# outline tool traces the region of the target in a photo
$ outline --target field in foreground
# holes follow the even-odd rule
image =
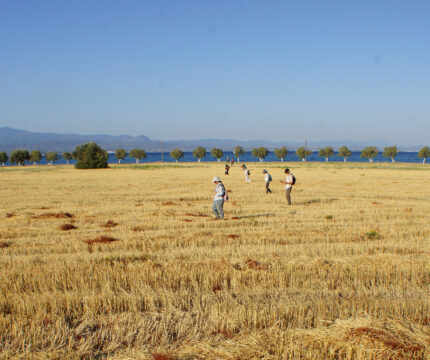
[[[320,359],[430,359],[430,167],[401,164],[294,164],[293,171],[298,181],[292,193],[293,206],[288,207],[284,198],[282,164],[250,164],[252,184],[245,184],[240,166],[234,165],[229,176],[223,176],[223,164],[199,164],[115,167],[103,170],[76,170],[67,166],[0,169],[0,358],[71,359]],[[220,175],[230,192],[230,201],[225,205],[226,221],[213,221],[211,211],[213,189],[212,176]],[[272,195],[264,194],[262,168],[267,168],[273,176]]]

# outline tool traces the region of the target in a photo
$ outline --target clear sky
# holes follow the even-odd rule
[[[430,144],[430,1],[378,0],[298,0],[294,1],[248,0],[119,1],[115,0],[0,0],[0,125],[41,132],[59,132],[146,135],[154,139],[226,138],[280,140],[359,140],[386,139],[398,144]]]

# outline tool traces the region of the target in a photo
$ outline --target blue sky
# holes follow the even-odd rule
[[[210,1],[132,1],[0,0],[0,125],[41,132],[59,132],[146,135],[154,139],[226,138],[280,140],[357,140],[386,139],[398,144],[430,144],[430,1],[349,1],[345,0],[293,1],[216,0]]]

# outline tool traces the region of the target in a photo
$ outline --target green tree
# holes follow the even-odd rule
[[[319,150],[319,156],[324,157],[327,163],[328,161],[330,156],[331,158],[334,154],[334,151],[332,147],[326,147],[324,148]]]
[[[130,156],[134,158],[135,158],[136,162],[137,163],[141,162],[139,161],[147,157],[145,150],[141,149],[134,149],[130,151]]]
[[[300,147],[296,150],[296,154],[302,161],[306,161],[308,156],[310,156],[312,152],[304,147]]]
[[[429,158],[430,156],[430,149],[427,145],[419,150],[418,156],[419,158],[423,158],[423,164],[426,163],[426,158]]]
[[[369,160],[369,162],[373,162],[373,158],[378,155],[378,151],[377,147],[373,146],[369,146],[365,148],[364,148],[361,153],[361,158],[368,158]]]
[[[219,162],[221,158],[222,158],[224,154],[222,149],[217,148],[213,148],[211,151],[211,155],[217,159],[218,159],[218,163]]]
[[[54,161],[55,162],[59,158],[58,154],[55,152],[47,152],[45,156],[46,159],[49,165],[52,165]]]
[[[384,149],[383,156],[391,159],[394,164],[395,160],[394,159],[398,153],[397,146],[395,145],[396,146],[389,147],[385,147]]]
[[[18,149],[11,152],[10,161],[12,164],[25,165],[25,161],[27,161],[30,159],[30,155],[28,151],[23,149]]]
[[[69,165],[69,161],[73,159],[73,155],[69,152],[63,152],[62,155],[63,159],[65,159],[67,163],[67,165]]]
[[[204,147],[200,146],[198,146],[193,152],[193,156],[197,158],[198,160],[199,163],[203,157],[204,158],[206,155],[206,149]]]
[[[254,148],[252,151],[252,155],[257,158],[259,158],[260,162],[263,162],[265,157],[268,155],[269,151],[267,148],[263,147],[257,147],[259,148]]]
[[[118,160],[118,163],[121,163],[122,159],[123,161],[127,155],[127,151],[123,149],[117,149],[115,152],[115,156]]]
[[[42,158],[42,155],[40,151],[38,150],[33,150],[30,155],[30,161],[34,162],[33,163],[33,165],[38,165]]]
[[[0,161],[2,164],[2,166],[5,166],[5,164],[9,159],[8,154],[5,152],[0,152]]]
[[[344,162],[346,162],[348,157],[350,157],[352,153],[348,148],[347,146],[343,146],[339,148],[338,155],[339,157],[343,157],[344,158]]]
[[[108,155],[107,151],[102,149],[100,146],[93,142],[77,146],[74,152],[74,156],[77,161],[74,168],[81,169],[108,168]]]
[[[170,152],[170,156],[178,162],[178,160],[182,158],[183,156],[184,158],[184,152],[178,148],[175,149]]]
[[[288,151],[286,147],[285,146],[283,147],[274,149],[274,153],[279,160],[280,158],[283,163],[284,159],[288,153]]]
[[[243,147],[239,146],[237,146],[235,147],[233,152],[236,157],[238,162],[240,162],[240,156],[245,154],[246,153]]]

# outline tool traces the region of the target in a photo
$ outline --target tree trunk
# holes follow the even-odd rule
[[[260,162],[263,162],[263,158],[259,158]]]
[[[52,161],[48,161],[48,165],[51,166],[52,165]]]
[[[394,158],[391,158],[392,162],[394,163],[395,162]]]
[[[67,164],[68,166],[69,164],[69,160],[66,160]]]
[[[281,162],[285,161],[284,160],[284,158],[281,158]]]
[[[325,160],[326,158],[326,162],[328,162],[328,158],[326,156]]]
[[[36,166],[36,161],[33,161],[33,166]]]
[[[218,158],[218,162],[220,162],[220,158]]]
[[[178,161],[178,159],[176,159],[176,164]]]
[[[372,163],[373,163],[373,158],[369,158],[369,162]]]
[[[199,157],[198,162],[199,164],[201,160],[201,159]]]
[[[305,162],[306,160],[306,158],[302,158],[302,161]]]
[[[424,156],[423,160],[423,164],[427,163],[426,162],[426,158]],[[4,162],[3,165],[4,167]]]
[[[347,162],[347,158],[345,156],[344,160],[345,164]]]
[[[118,159],[118,163],[120,164],[121,163],[121,159]]]
[[[238,156],[237,158],[237,162],[240,162],[240,158]]]
[[[139,159],[136,159],[136,163],[139,163]]]

